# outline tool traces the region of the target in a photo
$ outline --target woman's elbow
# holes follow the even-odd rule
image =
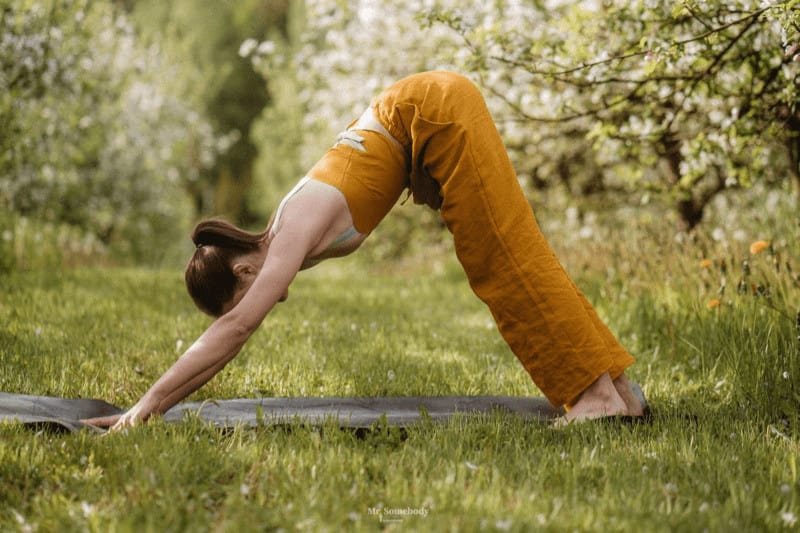
[[[243,345],[258,328],[263,320],[249,315],[248,313],[240,312],[234,309],[220,318],[228,334]]]

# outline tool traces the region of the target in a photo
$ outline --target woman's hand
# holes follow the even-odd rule
[[[108,429],[111,431],[117,431],[138,425],[148,419],[152,415],[158,413],[159,401],[149,399],[149,395],[146,394],[132,407],[126,412],[119,416],[118,420]]]
[[[97,417],[86,419],[80,419],[82,423],[102,428],[107,428],[111,431],[116,431],[137,425],[145,421],[158,410],[159,402],[152,400],[148,400],[146,396],[125,413],[101,417]]]

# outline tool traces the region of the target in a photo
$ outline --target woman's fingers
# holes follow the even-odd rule
[[[138,425],[143,422],[143,420],[139,413],[137,409],[134,408],[121,415],[119,419],[110,429],[110,431],[117,431],[132,427]]]
[[[125,429],[134,425],[134,421],[130,418],[123,417],[108,429],[111,431],[119,431]]]
[[[113,415],[101,417],[97,417],[85,419],[81,419],[80,422],[90,425],[102,428],[107,428],[112,426],[118,422],[122,415],[118,413],[117,415]]]

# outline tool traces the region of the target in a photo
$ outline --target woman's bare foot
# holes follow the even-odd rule
[[[562,419],[562,425],[605,417],[624,415],[630,414],[625,400],[621,397],[608,373],[605,373],[588,387],[580,396],[578,400]]]
[[[623,372],[620,376],[613,380],[613,384],[621,398],[622,398],[626,405],[629,416],[644,416],[644,407],[642,404],[640,399],[635,395],[627,378]]]

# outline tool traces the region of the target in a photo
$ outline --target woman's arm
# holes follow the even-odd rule
[[[148,418],[152,415],[163,413],[206,383],[237,355],[247,340],[282,296],[298,271],[304,257],[294,249],[287,254],[268,253],[265,263],[253,284],[236,307],[212,323],[209,327],[186,351],[151,387],[133,407],[121,416],[111,429],[118,429],[133,425]]]
[[[230,311],[213,322],[197,341],[168,369],[131,409],[118,418],[111,429],[118,429],[133,425],[148,418],[154,414],[163,413],[207,382],[238,354],[244,344],[283,295],[298,272],[307,254],[317,243],[326,230],[333,210],[328,206],[320,206],[308,216],[291,216],[303,212],[309,213],[308,206],[295,205],[291,212],[287,209],[285,223],[270,244],[264,263],[252,285],[238,304]],[[113,419],[103,419],[95,422],[101,425],[113,423]]]

